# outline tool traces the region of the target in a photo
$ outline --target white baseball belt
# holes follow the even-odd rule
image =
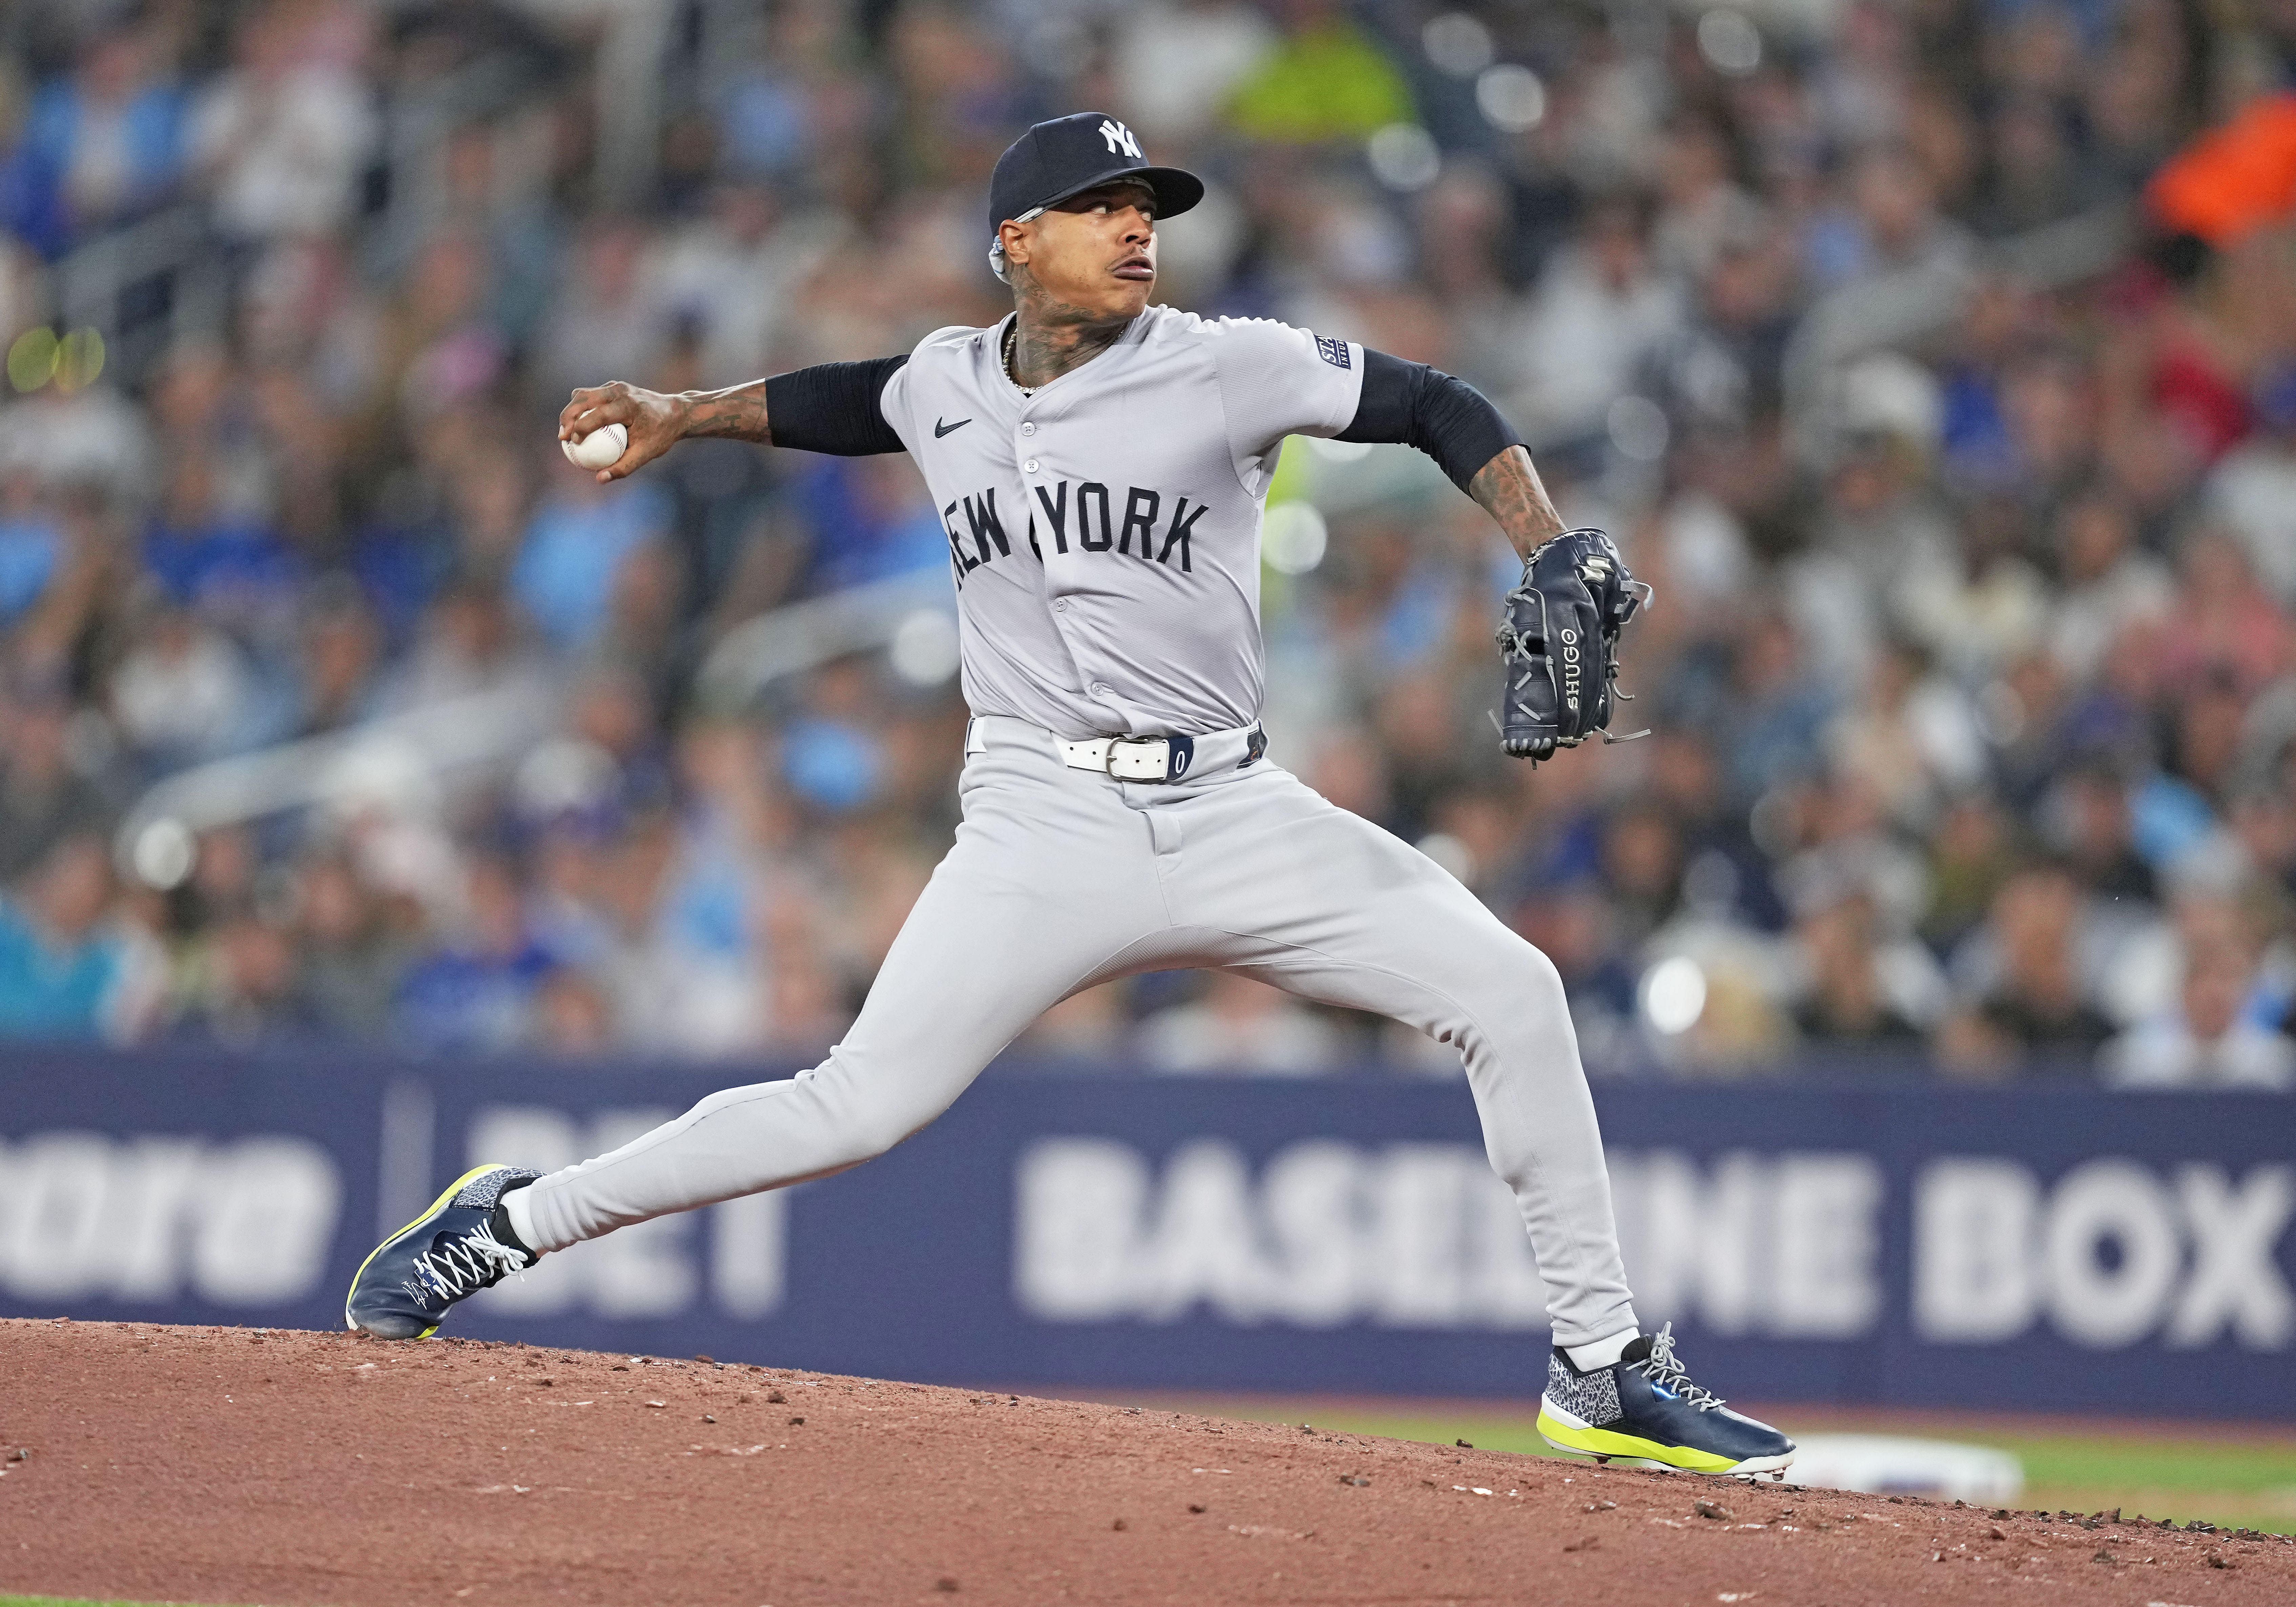
[[[1151,783],[1177,782],[1193,775],[1248,766],[1264,755],[1267,742],[1261,727],[1255,726],[1189,735],[1103,736],[1078,740],[1060,739],[1031,724],[1004,716],[978,716],[971,722],[966,746],[967,753],[987,751],[988,733],[1001,726],[1051,740],[1065,766],[1127,781]]]

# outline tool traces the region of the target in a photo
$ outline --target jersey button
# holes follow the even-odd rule
[[[1055,611],[1064,612],[1068,611],[1070,605],[1067,599],[1062,598],[1055,601],[1054,606]]]
[[[1104,683],[1093,683],[1091,690],[1095,696],[1107,696],[1112,694],[1112,687]]]
[[[1032,422],[1023,422],[1021,433],[1024,436],[1033,436],[1037,431],[1037,426]]]
[[[1033,474],[1038,471],[1039,464],[1037,460],[1032,458],[1025,461],[1024,467],[1026,471]]]

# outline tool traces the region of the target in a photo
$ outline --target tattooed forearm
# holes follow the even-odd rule
[[[732,439],[771,445],[765,380],[758,381],[718,391],[681,393],[673,399],[677,406],[679,433],[685,437]]]
[[[1541,543],[1566,528],[1552,504],[1525,447],[1513,445],[1492,458],[1470,481],[1469,492],[1501,528],[1518,553],[1526,558]]]

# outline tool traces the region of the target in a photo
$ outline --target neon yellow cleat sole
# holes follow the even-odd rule
[[[1774,1455],[1733,1458],[1692,1446],[1672,1445],[1613,1430],[1589,1426],[1555,1407],[1552,1402],[1543,1400],[1536,1426],[1545,1442],[1556,1450],[1605,1461],[1619,1460],[1644,1464],[1659,1469],[1721,1476],[1780,1476],[1793,1459],[1792,1450]]]
[[[1693,1382],[1675,1355],[1670,1323],[1654,1335],[1636,1335],[1622,1345],[1614,1360],[1581,1369],[1561,1347],[1552,1351],[1536,1427],[1548,1445],[1568,1454],[1715,1476],[1779,1479],[1793,1459],[1795,1442],[1771,1426],[1728,1409],[1721,1398]]]

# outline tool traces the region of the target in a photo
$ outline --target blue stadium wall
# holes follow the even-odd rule
[[[933,1127],[882,1160],[840,1177],[632,1229],[551,1259],[457,1313],[455,1332],[640,1353],[714,1357],[932,1382],[1078,1390],[1321,1391],[1528,1398],[1542,1374],[1542,1294],[1509,1197],[1487,1171],[1464,1085],[1342,1078],[1302,1082],[1158,1078],[998,1067]],[[2069,1086],[1978,1091],[1844,1075],[1721,1089],[1622,1082],[1597,1088],[1629,1269],[1646,1319],[1670,1318],[1700,1373],[1748,1400],[2296,1419],[2296,1101],[2243,1095],[2114,1095]],[[0,1061],[0,1315],[332,1328],[358,1259],[474,1159],[554,1165],[610,1147],[725,1083],[763,1079],[773,1069],[396,1061],[313,1051],[111,1053],[16,1046]]]

